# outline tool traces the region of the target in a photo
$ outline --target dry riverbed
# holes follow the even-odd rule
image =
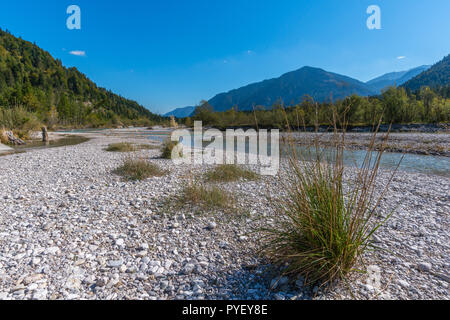
[[[267,196],[282,196],[282,185],[277,177],[263,177],[256,181],[227,183],[220,187],[236,195],[236,209],[232,212],[200,212],[194,208],[174,209],[172,205],[184,184],[192,176],[200,177],[206,166],[175,166],[171,161],[160,159],[158,150],[144,150],[136,153],[169,171],[167,175],[138,182],[125,182],[110,172],[122,163],[123,154],[104,151],[108,144],[131,139],[91,134],[92,139],[79,145],[37,150],[1,157],[0,166],[0,299],[353,299],[448,299],[450,256],[449,216],[450,208],[450,180],[445,177],[401,172],[397,175],[379,209],[380,220],[397,207],[396,213],[374,238],[381,250],[364,255],[366,273],[355,273],[348,289],[343,283],[323,293],[319,288],[305,287],[300,279],[279,278],[279,272],[258,255],[257,235],[252,231],[271,221],[272,209]],[[381,185],[390,177],[387,171],[382,174]],[[138,143],[153,143],[148,140],[138,139]]]

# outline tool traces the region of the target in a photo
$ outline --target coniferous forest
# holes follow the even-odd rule
[[[65,68],[59,59],[55,59],[47,52],[41,49],[36,45],[16,37],[6,31],[0,30],[0,127],[12,129],[34,129],[42,124],[46,124],[50,127],[99,127],[106,126],[111,127],[125,125],[149,125],[163,121],[162,117],[151,112],[136,102],[122,97],[98,86],[75,68]]]

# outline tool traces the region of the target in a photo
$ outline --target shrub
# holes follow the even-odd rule
[[[240,179],[251,180],[256,180],[258,177],[258,175],[252,171],[242,168],[236,165],[230,164],[222,164],[224,165],[219,165],[205,174],[207,180],[214,182],[227,182],[236,181]]]
[[[0,127],[6,129],[13,131],[15,135],[22,139],[26,140],[29,139],[31,131],[40,130],[42,123],[35,115],[20,107],[12,108],[0,108]],[[4,139],[2,137],[2,142]]]
[[[323,285],[346,277],[367,248],[371,246],[371,237],[384,222],[376,219],[375,210],[387,187],[376,199],[374,194],[380,161],[384,148],[377,152],[373,151],[376,133],[372,136],[372,142],[360,167],[355,168],[352,175],[344,175],[344,164],[343,160],[345,132],[339,133],[335,130],[335,148],[331,151],[323,152],[318,143],[310,151],[313,155],[308,162],[304,157],[298,156],[293,147],[290,152],[289,165],[284,183],[287,191],[287,196],[277,202],[275,220],[273,226],[262,229],[263,252],[276,264],[287,265],[284,273],[292,275],[302,275],[310,283],[319,283]],[[387,138],[387,134],[384,140],[385,145]]]
[[[156,165],[151,163],[146,160],[142,159],[126,158],[121,166],[112,172],[123,177],[127,180],[144,180],[150,177],[157,176],[161,176],[166,173]]]
[[[161,157],[165,159],[172,159],[173,150],[175,149],[176,154],[181,158],[183,155],[182,146],[178,144],[180,143],[177,141],[172,141],[169,139],[168,139],[163,143],[161,151],[162,153]]]

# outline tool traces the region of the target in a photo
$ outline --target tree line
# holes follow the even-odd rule
[[[206,126],[211,126],[223,129],[230,127],[253,127],[286,129],[288,123],[291,128],[302,128],[306,126],[323,125],[328,125],[333,122],[333,114],[345,115],[345,124],[355,126],[372,126],[382,118],[383,123],[405,124],[418,123],[450,123],[450,86],[435,88],[423,87],[419,90],[412,92],[402,87],[390,87],[384,90],[381,95],[373,97],[364,97],[353,95],[333,103],[328,102],[316,103],[310,96],[305,96],[300,104],[285,106],[281,100],[268,109],[261,106],[255,106],[253,111],[239,111],[238,106],[224,112],[215,112],[212,106],[206,101],[202,101],[195,110],[192,116],[178,121],[190,127],[194,121],[199,120]]]

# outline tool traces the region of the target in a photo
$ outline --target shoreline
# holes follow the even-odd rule
[[[390,133],[385,152],[414,154],[419,155],[430,155],[435,156],[450,157],[450,132],[435,133],[413,132],[403,132],[401,133]],[[292,138],[295,143],[301,146],[308,146],[314,143],[315,137],[319,136],[320,143],[324,146],[331,145],[330,141],[334,133],[295,132],[290,133],[280,132],[280,137],[287,139]],[[345,149],[350,150],[367,150],[372,134],[363,132],[353,133],[348,132],[346,135]],[[134,133],[138,136],[148,132],[171,132],[174,128],[163,128],[152,130],[136,127],[137,128],[95,130],[91,131],[87,130],[84,132],[115,135],[119,135],[122,133]],[[385,133],[377,133],[377,142],[380,143]],[[63,131],[64,133],[73,134],[81,134],[83,131],[72,133]],[[63,132],[54,132],[60,134]],[[209,128],[203,128],[206,130]]]
[[[450,157],[450,133],[390,133],[389,138],[386,145],[385,152],[402,153],[424,155],[430,155],[446,157]],[[317,138],[321,145],[332,145],[331,141],[333,137],[333,133],[294,133],[282,135],[286,138],[292,138],[294,142],[300,145],[312,145]],[[345,148],[349,150],[366,150],[370,143],[370,139],[374,135],[370,133],[346,133],[345,138]],[[376,144],[381,144],[385,133],[378,133],[376,140]]]

